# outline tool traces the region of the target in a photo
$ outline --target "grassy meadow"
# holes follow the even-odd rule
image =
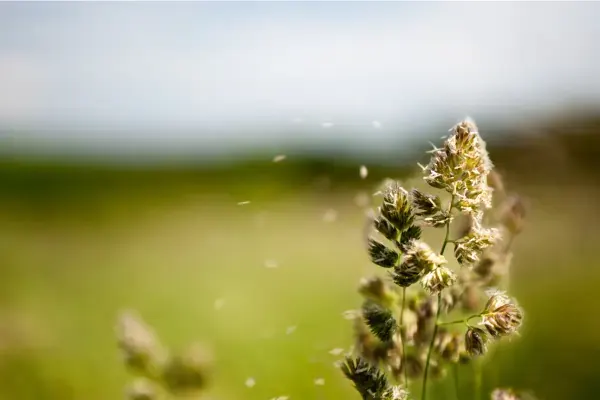
[[[346,162],[303,163],[290,158],[276,165],[269,158],[213,169],[121,168],[4,162],[0,169],[0,398],[8,400],[67,399],[101,400],[123,398],[123,389],[130,377],[122,365],[113,332],[117,314],[122,308],[136,308],[166,344],[177,348],[197,340],[210,344],[217,359],[210,398],[259,400],[288,394],[293,399],[355,399],[357,395],[333,364],[338,358],[329,354],[330,349],[352,345],[351,322],[342,318],[342,312],[360,305],[356,287],[361,276],[381,272],[368,261],[363,245],[364,208],[355,202],[360,193],[372,194],[384,176],[406,177],[406,169],[372,166],[367,180],[358,178],[358,165]],[[524,195],[529,206],[526,230],[516,243],[510,288],[527,313],[521,338],[503,344],[485,360],[483,385],[486,393],[499,385],[531,390],[541,399],[595,399],[600,392],[599,277],[598,173],[570,149],[554,154],[539,146],[534,148],[491,146],[491,154],[506,177],[508,189]],[[431,391],[433,399],[453,398],[451,378],[439,381]],[[461,390],[467,400],[472,386],[471,370],[466,367],[461,370]],[[250,376],[257,381],[252,389],[243,384]],[[313,382],[320,377],[326,381],[321,387]]]

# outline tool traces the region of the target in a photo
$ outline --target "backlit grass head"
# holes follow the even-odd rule
[[[363,398],[383,399],[384,387],[392,387],[391,380],[407,391],[421,378],[421,399],[427,399],[428,378],[441,379],[447,375],[447,369],[451,364],[468,363],[474,358],[484,356],[491,341],[518,332],[524,314],[512,299],[499,290],[486,297],[489,288],[498,284],[507,273],[511,257],[510,245],[523,226],[524,210],[506,190],[499,174],[495,172],[479,130],[472,120],[466,120],[454,126],[441,147],[431,151],[431,161],[422,169],[424,182],[440,193],[429,193],[420,189],[406,189],[397,182],[388,180],[383,191],[383,199],[372,220],[374,230],[381,239],[369,238],[367,251],[373,263],[385,269],[394,286],[385,289],[398,292],[396,296],[383,295],[381,284],[368,289],[363,283],[360,291],[367,299],[359,322],[355,326],[357,359],[344,367],[345,375],[352,380]],[[434,246],[422,238],[423,230],[428,228],[441,230],[444,238],[441,244]],[[373,386],[378,382],[381,389],[375,397],[365,397],[364,390],[368,385],[361,383],[359,376]],[[400,345],[400,358],[387,357],[386,352],[395,337]],[[494,189],[500,193],[499,201],[492,209]],[[454,246],[453,258],[447,258],[445,252],[450,245]],[[473,325],[472,320],[479,320],[480,328]],[[452,223],[456,220],[460,221],[458,230]],[[377,296],[389,301],[376,301]],[[444,321],[451,312],[452,320]]]

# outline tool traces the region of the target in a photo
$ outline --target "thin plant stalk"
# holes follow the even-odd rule
[[[453,374],[454,382],[455,394],[456,400],[460,400],[459,387],[459,364],[454,362],[453,367]]]
[[[434,324],[434,329],[428,351],[425,365],[422,389],[421,396],[421,400],[426,400],[428,374],[430,365],[431,356],[433,349],[439,326],[439,318],[441,309],[442,299],[442,292],[440,291],[437,297],[437,308],[435,320]],[[440,251],[440,255],[444,255],[443,254],[449,241],[450,229],[450,220],[448,220],[445,225],[445,235],[443,243]],[[448,212],[451,213],[454,201],[454,196],[452,196],[449,203]]]
[[[434,346],[434,342],[437,335],[438,329],[439,326],[437,322],[439,318],[441,307],[441,290],[437,297],[437,309],[433,334],[432,339],[430,343],[428,351],[425,365],[423,382],[421,399],[424,400],[426,399],[427,383],[428,374],[430,365],[430,360],[432,352]]]
[[[475,373],[474,375],[475,379],[474,383],[475,389],[475,400],[479,400],[481,399],[482,377],[482,365],[481,360],[475,360],[474,366],[475,368]]]
[[[408,388],[408,379],[406,362],[405,341],[405,331],[403,323],[403,319],[405,306],[406,294],[406,289],[404,286],[402,289],[402,299],[400,315],[399,317],[400,331],[402,346],[402,364],[404,372],[404,384],[405,388]]]
[[[446,325],[461,324],[465,324],[468,326],[470,326],[468,322],[472,319],[477,318],[479,318],[483,315],[479,314],[476,314],[464,319],[451,321],[445,322],[441,322],[437,325],[443,326]]]

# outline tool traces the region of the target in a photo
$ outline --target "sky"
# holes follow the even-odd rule
[[[600,106],[600,3],[592,2],[107,2],[0,2],[0,130],[23,130],[15,140],[97,145],[102,143],[183,147],[192,144],[234,145],[284,139],[301,127],[306,140],[332,139],[362,145],[373,141],[357,137],[357,131],[385,140],[399,135],[412,136],[429,121],[447,118],[453,123],[466,116],[504,120],[534,113],[550,113],[577,102]]]

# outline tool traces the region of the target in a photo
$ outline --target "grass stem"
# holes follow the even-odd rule
[[[474,374],[475,379],[474,386],[475,386],[474,391],[475,391],[474,395],[474,399],[476,400],[480,400],[481,399],[482,377],[482,364],[481,360],[477,359],[476,361],[475,359],[475,376]]]
[[[453,367],[453,374],[454,384],[455,394],[456,400],[460,400],[460,396],[459,391],[460,393],[459,386],[459,364],[454,362]]]
[[[424,372],[421,396],[421,400],[426,400],[427,387],[427,383],[430,364],[431,356],[433,349],[438,330],[439,324],[439,318],[441,309],[442,297],[441,298],[442,292],[440,291],[437,297],[437,308],[434,328],[432,336],[427,355]],[[450,227],[450,221],[448,220],[445,227],[445,235],[443,243],[440,251],[440,255],[444,255],[443,254],[449,241]],[[453,207],[454,199],[454,194],[450,200],[448,208],[448,213],[451,213]]]
[[[400,327],[401,331],[402,353],[402,367],[404,375],[404,385],[407,390],[408,388],[408,380],[406,360],[405,343],[406,335],[406,331],[403,324],[404,311],[405,307],[406,295],[406,289],[404,286],[402,289],[402,298],[401,309],[399,319]]]

